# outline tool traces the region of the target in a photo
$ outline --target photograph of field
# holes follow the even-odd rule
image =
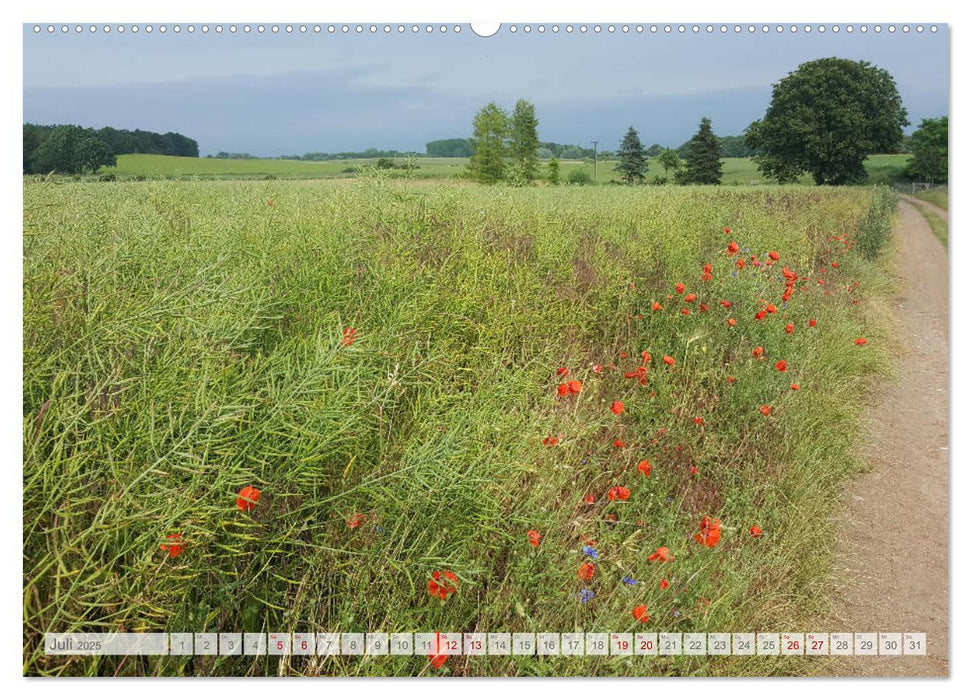
[[[51,36],[24,26],[23,331],[23,674],[31,676],[947,676],[947,152],[947,28],[851,48],[847,36],[794,37],[792,54],[780,55],[776,37],[744,37],[777,58],[761,88],[724,106],[703,90],[677,106],[691,117],[648,122],[619,90],[613,122],[597,125],[584,111],[514,86],[497,96],[463,87],[442,124],[428,123],[400,86],[372,88],[388,113],[373,112],[357,72],[336,117],[294,100],[284,129],[271,128],[273,109],[213,125],[212,106],[149,117],[158,105],[121,77],[91,86],[92,102],[54,99],[47,67],[112,56],[165,54],[189,36]],[[110,655],[50,654],[48,633],[445,633],[681,633],[684,653],[654,655],[535,653],[414,652],[406,655],[214,654]],[[770,632],[926,633],[927,653],[892,656],[716,653],[713,634]],[[560,38],[503,34],[485,39],[466,33],[424,37],[458,62],[498,72],[504,59],[479,57],[489,40],[527,55],[535,38],[558,50]],[[322,36],[348,57],[369,39],[420,67],[423,50],[396,45],[390,37]],[[161,88],[194,94],[187,60],[174,55]],[[264,55],[241,34],[206,37],[237,58]],[[217,104],[235,104],[236,81],[198,78]],[[140,122],[110,119],[112,95],[132,101]],[[907,70],[916,63],[938,66],[937,93]],[[609,64],[577,77],[566,59],[555,80],[601,80]],[[648,49],[620,35],[595,37],[635,56]],[[695,633],[707,633],[710,652],[692,656],[687,646]],[[900,493],[919,485],[913,512],[900,511]],[[795,104],[819,84],[827,85],[808,112]],[[671,36],[666,53],[708,38]],[[915,540],[927,555],[918,563],[906,554]],[[244,137],[262,118],[267,136]]]

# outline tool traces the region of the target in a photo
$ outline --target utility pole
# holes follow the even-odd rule
[[[599,142],[596,140],[591,141],[594,148],[594,177],[593,175],[594,182],[596,182],[597,176],[597,146]]]

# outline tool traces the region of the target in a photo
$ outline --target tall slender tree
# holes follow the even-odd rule
[[[470,159],[468,168],[471,176],[483,183],[494,183],[502,180],[506,171],[507,146],[506,141],[509,130],[507,114],[494,102],[490,102],[479,110],[474,119],[471,143],[473,154]]]
[[[539,148],[538,125],[534,105],[525,99],[519,99],[516,104],[512,115],[510,129],[510,154],[513,159],[516,170],[515,175],[517,179],[528,183],[535,179],[538,169],[538,161],[537,152]]]
[[[620,172],[625,182],[630,184],[643,181],[648,168],[646,153],[636,130],[631,125],[624,137],[617,153],[618,162],[615,167],[616,171]]]
[[[688,144],[688,150],[685,168],[680,179],[681,184],[719,184],[721,179],[722,171],[719,148],[719,142],[711,127],[711,121],[708,117],[704,117],[697,132]]]

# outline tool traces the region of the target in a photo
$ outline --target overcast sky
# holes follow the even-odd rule
[[[827,33],[714,34],[530,33],[501,31],[491,38],[478,38],[464,25],[461,34],[392,34],[264,33],[126,33],[38,34],[24,26],[24,120],[36,123],[60,123],[180,132],[199,141],[201,154],[229,151],[268,156],[376,148],[423,151],[428,140],[470,135],[473,112],[490,99],[509,107],[521,96],[536,104],[541,140],[585,144],[598,139],[602,149],[615,149],[628,125],[636,126],[644,142],[675,146],[690,138],[702,116],[710,116],[717,135],[737,134],[765,113],[773,84],[804,61],[831,56],[870,61],[893,74],[912,123],[948,113],[948,37],[944,25],[935,33]]]

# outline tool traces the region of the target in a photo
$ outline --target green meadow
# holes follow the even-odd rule
[[[263,179],[268,178],[297,179],[350,178],[359,177],[375,166],[377,159],[359,159],[315,162],[294,160],[262,159],[228,159],[194,158],[140,154],[117,156],[117,167],[103,168],[100,173],[114,173],[119,179],[150,178]],[[463,158],[415,158],[411,162],[419,167],[412,171],[397,170],[388,172],[391,177],[417,179],[446,179],[462,177],[468,162]],[[910,156],[906,154],[873,155],[864,163],[873,184],[886,184],[898,178]],[[724,158],[722,185],[772,184],[765,181],[750,158]],[[573,161],[560,161],[560,177],[564,181],[573,170],[584,171],[594,182],[607,183],[619,179],[614,169],[617,162],[610,160],[597,162],[595,180],[593,160]],[[654,159],[650,159],[647,177],[649,183],[656,176],[664,176],[664,168]],[[799,184],[812,184],[811,178],[805,174]],[[541,174],[544,178],[548,171],[545,163],[541,163]],[[396,162],[403,165],[406,161],[399,158]]]
[[[894,198],[886,188],[744,187],[482,187],[443,180],[462,171],[462,161],[420,160],[422,181],[368,175],[340,180],[348,162],[226,161],[122,155],[118,175],[278,176],[278,181],[27,182],[24,186],[23,339],[24,674],[33,675],[780,675],[824,672],[827,661],[810,657],[600,657],[450,656],[436,669],[428,657],[45,657],[44,631],[360,632],[365,631],[782,631],[824,624],[834,580],[833,523],[846,479],[857,472],[861,413],[872,380],[890,371],[892,282],[885,269]],[[725,180],[756,180],[747,162],[727,162]],[[438,597],[444,572],[454,573],[456,585]],[[260,491],[256,502],[236,500],[247,486]],[[871,158],[879,169],[904,157]]]

